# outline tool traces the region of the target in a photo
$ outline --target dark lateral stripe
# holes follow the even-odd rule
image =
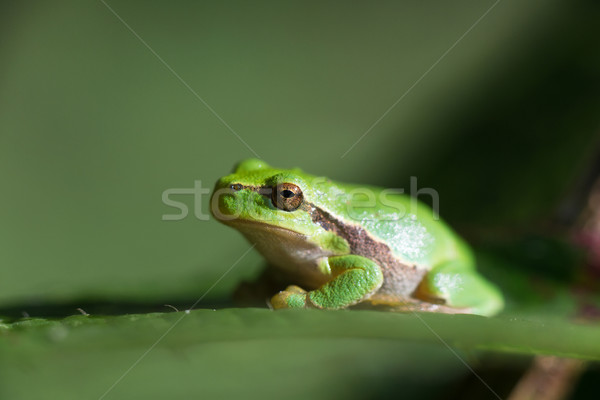
[[[345,223],[337,219],[327,212],[311,203],[305,203],[307,210],[310,214],[313,222],[318,224],[326,230],[330,231],[343,238],[348,242],[353,253],[371,258],[380,259],[390,264],[397,262],[390,248],[385,243],[375,240],[366,230],[361,227]]]
[[[319,224],[323,229],[336,233],[338,235],[343,237],[341,233],[344,231],[343,227],[346,225],[341,222],[332,216],[332,215],[309,202],[304,202],[300,208],[310,214],[312,222]]]
[[[256,192],[266,197],[270,197],[272,193],[272,187],[268,186],[259,186],[245,185],[238,183],[234,183],[229,185],[230,189],[237,191],[245,189],[251,190]],[[237,189],[233,187],[235,186],[239,186],[239,188]]]

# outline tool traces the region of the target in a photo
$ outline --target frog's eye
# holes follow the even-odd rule
[[[290,183],[282,183],[273,188],[272,195],[272,202],[276,207],[285,211],[293,211],[297,209],[302,204],[303,200],[303,194],[301,189],[297,185]]]

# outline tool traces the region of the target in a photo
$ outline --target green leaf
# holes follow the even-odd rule
[[[67,398],[99,397],[131,367],[136,365],[105,398],[119,398],[146,393],[150,396],[168,395],[170,389],[175,394],[242,395],[248,390],[254,390],[258,397],[279,390],[296,390],[289,396],[293,398],[309,394],[296,379],[323,391],[323,395],[337,395],[352,388],[356,381],[334,388],[326,382],[345,380],[346,374],[369,375],[369,371],[383,380],[390,372],[408,380],[431,380],[431,388],[423,388],[423,384],[407,385],[417,393],[434,393],[450,380],[469,373],[467,365],[477,366],[484,352],[524,354],[548,354],[592,360],[600,360],[600,325],[567,323],[563,320],[539,320],[511,317],[488,318],[470,315],[408,314],[371,311],[268,310],[248,308],[136,315],[113,317],[73,316],[60,321],[36,319],[7,324],[0,328],[0,368],[2,379],[11,385],[3,385],[0,393],[9,398],[15,392],[30,398],[44,396]],[[36,385],[27,384],[35,376]],[[179,382],[169,386],[170,379]]]

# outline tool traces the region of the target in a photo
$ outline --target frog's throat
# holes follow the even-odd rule
[[[238,219],[225,222],[237,230],[251,243],[255,245],[257,250],[273,265],[278,267],[286,276],[293,277],[295,283],[310,289],[315,289],[325,283],[331,278],[323,274],[319,267],[319,260],[335,255],[331,252],[312,242],[308,236],[288,229],[257,221]]]

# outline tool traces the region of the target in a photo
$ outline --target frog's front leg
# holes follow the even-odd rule
[[[296,286],[291,286],[271,298],[271,303],[274,308],[295,308],[312,307],[324,309],[340,309],[357,303],[366,299],[380,288],[383,282],[383,274],[379,265],[367,258],[356,255],[347,255],[343,256],[336,256],[327,258],[322,266],[322,271],[330,275],[334,278],[317,289],[307,292]]]

